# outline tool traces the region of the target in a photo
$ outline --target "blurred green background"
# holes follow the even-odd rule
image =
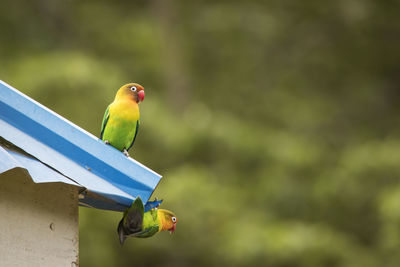
[[[164,176],[153,196],[165,199],[162,207],[175,211],[179,220],[175,234],[161,233],[149,239],[129,239],[121,249],[115,232],[121,213],[80,208],[80,266],[272,266],[293,267],[348,266],[400,266],[400,34],[400,1],[345,0],[335,1],[181,1],[165,0],[139,1],[71,0],[65,1],[35,0],[13,1],[5,0],[0,10],[0,78],[98,137],[104,111],[121,85],[135,80],[146,87],[146,98],[141,105],[141,128],[131,156]]]

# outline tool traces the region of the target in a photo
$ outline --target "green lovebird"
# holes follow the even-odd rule
[[[144,238],[150,237],[159,232],[167,230],[172,234],[175,230],[177,221],[176,215],[170,211],[167,210],[154,208],[144,213],[144,206],[140,197],[137,197],[130,207],[125,211],[123,217],[119,223],[117,230],[119,237],[120,242],[122,246],[127,237],[131,237]]]
[[[140,116],[139,109],[139,103],[143,101],[145,96],[144,89],[142,86],[136,83],[129,83],[122,86],[118,91],[113,102],[106,109],[102,122],[100,138],[107,144],[109,144],[121,151],[123,151],[126,156],[129,156],[128,150],[133,146],[139,129],[139,120]]]

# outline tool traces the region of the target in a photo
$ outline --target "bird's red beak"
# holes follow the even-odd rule
[[[145,94],[144,90],[142,90],[137,93],[138,102],[142,102],[144,100]]]
[[[172,234],[173,234],[176,228],[176,223],[174,223],[172,227],[172,228],[169,229],[171,235]]]

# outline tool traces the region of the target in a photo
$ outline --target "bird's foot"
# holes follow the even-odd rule
[[[107,146],[108,145],[111,143],[107,140],[104,140],[104,142]]]
[[[123,152],[125,156],[130,157],[130,156],[127,150],[124,148]]]

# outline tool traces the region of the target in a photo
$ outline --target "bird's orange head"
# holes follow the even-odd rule
[[[162,209],[158,209],[157,211],[158,217],[161,223],[160,231],[168,230],[171,234],[174,233],[174,232],[176,228],[177,219],[176,215],[172,212],[167,210]]]
[[[134,83],[130,83],[123,85],[118,91],[115,98],[116,99],[124,99],[129,98],[133,99],[136,103],[142,102],[144,100],[145,94],[143,86],[139,85],[141,84]]]

